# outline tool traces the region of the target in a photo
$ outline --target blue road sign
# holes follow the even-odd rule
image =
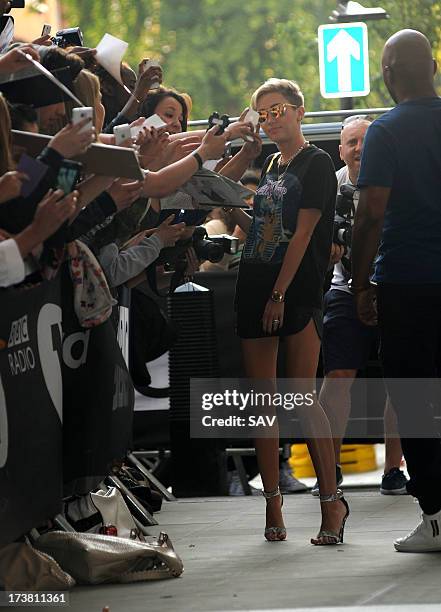
[[[346,24],[319,25],[318,32],[320,80],[321,95],[325,98],[336,98],[362,96],[368,95],[370,91],[369,72],[368,39],[367,25],[363,23],[344,23]]]

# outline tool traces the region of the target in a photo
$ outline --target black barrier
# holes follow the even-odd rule
[[[0,296],[0,546],[11,542],[28,530],[58,513],[61,505],[62,483],[61,471],[62,435],[62,389],[61,370],[58,355],[52,344],[52,332],[61,327],[60,282],[56,280],[28,290],[1,290]]]
[[[81,328],[73,309],[73,289],[67,266],[62,267],[63,349],[63,399],[64,421],[63,450],[63,474],[65,483],[71,483],[75,480],[106,475],[112,459],[124,457],[131,444],[134,397],[133,386],[124,360],[116,338],[116,330],[110,319],[97,327],[90,329]],[[84,485],[78,483],[65,492],[87,493],[90,488],[90,482],[85,480]]]
[[[110,320],[93,329],[81,328],[73,309],[73,288],[67,267],[63,266],[62,273],[57,279],[26,290],[1,290],[0,295],[0,546],[13,541],[32,528],[40,525],[60,512],[64,482],[74,483],[77,491],[84,485],[86,493],[90,488],[90,479],[107,475],[110,462],[124,456],[130,446],[133,406],[133,389],[127,368],[116,340],[115,328]]]

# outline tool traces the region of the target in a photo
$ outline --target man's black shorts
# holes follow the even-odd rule
[[[323,371],[325,375],[334,370],[358,370],[366,367],[374,343],[378,343],[378,328],[367,326],[360,322],[357,316],[353,295],[343,290],[330,289],[325,295],[324,302],[324,322],[322,343]]]

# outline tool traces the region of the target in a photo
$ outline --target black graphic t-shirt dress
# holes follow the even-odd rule
[[[296,229],[299,209],[317,209],[322,212],[296,274],[286,292],[285,301],[284,322],[281,328],[273,331],[272,335],[283,336],[299,333],[313,317],[320,337],[322,322],[322,291],[330,255],[337,184],[333,162],[328,154],[314,145],[310,145],[298,154],[285,170],[283,166],[279,169],[277,161],[279,154],[269,156],[263,168],[262,177],[254,199],[253,217],[244,247],[240,264],[236,290],[237,334],[243,338],[258,338],[268,336],[262,330],[262,317],[267,302],[271,295],[291,239]]]

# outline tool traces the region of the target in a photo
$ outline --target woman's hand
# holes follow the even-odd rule
[[[133,94],[136,99],[143,103],[149,91],[154,83],[162,84],[163,75],[161,66],[152,66],[146,69],[145,67],[149,59],[147,58],[141,61],[138,67],[138,75]]]
[[[219,126],[214,126],[206,133],[199,148],[197,150],[204,161],[221,158],[224,153],[227,140],[226,130],[223,134],[218,134]]]
[[[20,195],[23,184],[26,181],[30,178],[25,174],[21,172],[15,171],[5,172],[7,173],[0,177],[0,204],[9,200],[16,198]]]
[[[48,34],[43,36],[42,36],[32,41],[32,45],[45,46],[49,47],[53,44],[51,40],[51,36]]]
[[[118,211],[120,211],[131,206],[135,201],[142,197],[143,187],[143,181],[129,181],[126,179],[117,179],[107,191],[107,192],[113,200]]]
[[[24,258],[48,238],[57,231],[64,222],[75,216],[79,193],[75,191],[65,196],[61,190],[50,190],[39,204],[32,222],[29,226],[14,238],[22,256]]]
[[[136,145],[138,146],[143,168],[148,168],[155,162],[162,158],[167,146],[169,142],[169,137],[168,133],[164,131],[164,127],[159,130],[153,127],[144,127],[139,133],[136,139]]]
[[[91,119],[86,118],[75,124],[70,123],[57,133],[51,140],[48,146],[58,152],[64,158],[69,159],[85,153],[91,144],[95,141],[96,137],[95,128]],[[87,126],[87,129],[81,130]]]
[[[171,224],[174,219],[176,215],[172,214],[163,221],[158,227],[155,233],[159,236],[165,248],[166,247],[171,247],[175,246],[175,243],[182,238],[182,235],[185,228],[185,223]]]
[[[262,325],[263,329],[266,334],[270,334],[274,332],[279,330],[283,325],[284,319],[284,302],[275,302],[270,299],[267,302],[262,319]]]
[[[246,141],[247,137],[252,138],[255,130],[253,124],[249,122],[246,123],[240,120],[233,123],[226,128],[225,133],[227,140],[231,141],[237,139],[242,139]]]
[[[191,133],[189,136],[181,139],[170,142],[168,142],[163,154],[163,161],[165,166],[171,164],[184,158],[191,153],[195,151],[200,146],[201,142],[200,138],[197,136],[191,136]]]
[[[250,161],[252,161],[259,157],[262,151],[262,147],[263,145],[261,137],[258,133],[253,133],[252,138],[253,138],[253,142],[246,141],[242,147],[240,153],[244,155]]]
[[[62,190],[58,190],[54,191],[50,190],[39,204],[33,220],[31,226],[37,239],[37,244],[42,242],[58,230],[63,223],[75,214],[79,196],[79,191],[74,191],[65,196]]]
[[[24,54],[29,54],[35,61],[40,62],[39,53],[30,45],[23,45],[12,50],[0,56],[0,73],[14,73],[31,66],[31,64]]]

